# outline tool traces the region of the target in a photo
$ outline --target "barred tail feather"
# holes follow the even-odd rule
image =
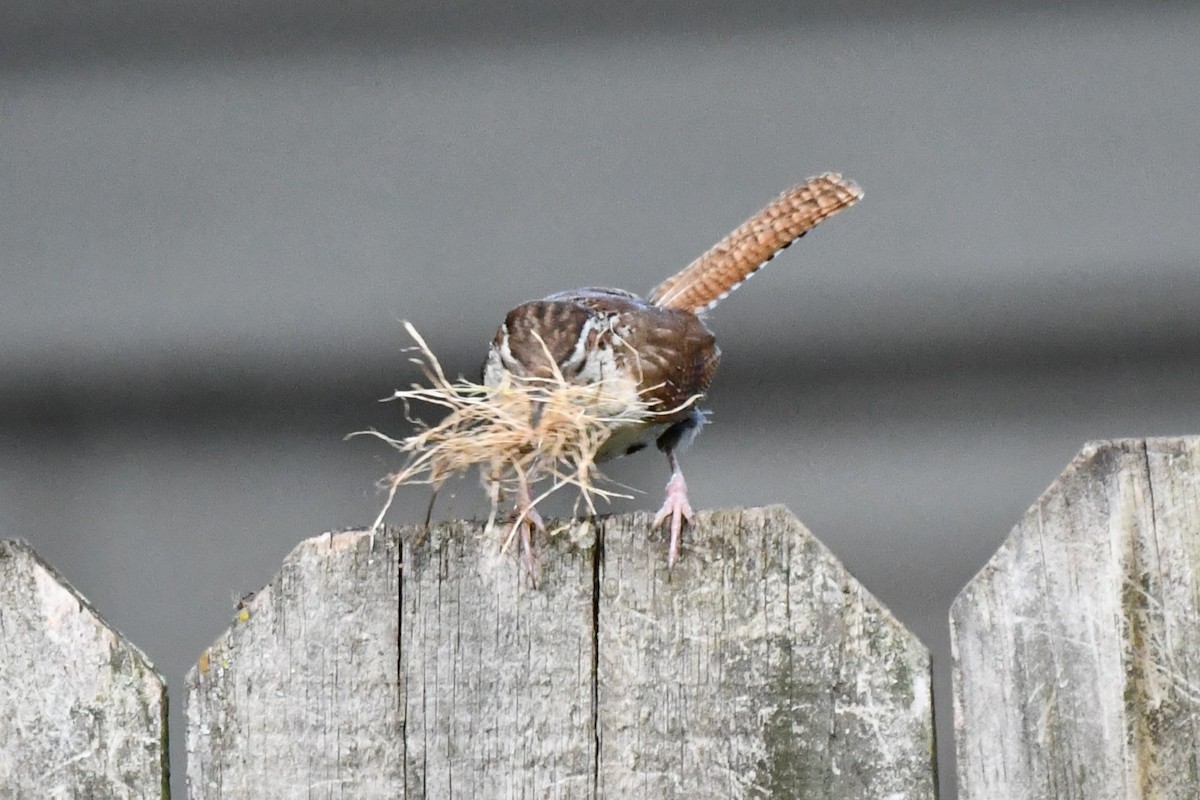
[[[783,249],[824,219],[857,202],[864,195],[858,185],[836,173],[826,173],[809,179],[783,194],[689,265],[654,289],[648,299],[657,306],[700,313],[712,308]]]

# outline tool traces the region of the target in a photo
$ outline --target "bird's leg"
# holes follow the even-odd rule
[[[694,513],[688,501],[686,482],[678,464],[673,448],[667,448],[666,453],[672,472],[671,478],[667,484],[664,504],[657,514],[653,522],[653,527],[657,527],[670,519],[670,539],[668,557],[668,568],[672,567],[678,558],[684,521],[690,524],[694,524]]]
[[[513,525],[506,540],[515,535],[519,536],[521,558],[524,562],[528,571],[531,583],[535,588],[539,575],[539,568],[533,542],[533,534],[535,530],[545,536],[546,530],[544,521],[534,505],[524,475],[519,475],[513,515]]]

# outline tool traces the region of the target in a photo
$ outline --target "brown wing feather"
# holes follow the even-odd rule
[[[858,185],[836,173],[826,173],[812,178],[784,193],[680,272],[663,282],[650,293],[649,300],[657,306],[699,313],[711,308],[775,255],[824,219],[857,202],[864,195]]]

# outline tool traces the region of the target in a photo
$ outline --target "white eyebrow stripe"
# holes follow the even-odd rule
[[[560,364],[560,369],[565,372],[573,370],[580,366],[587,356],[586,347],[590,332],[596,328],[601,321],[595,316],[590,316],[581,328],[577,341],[569,357]]]

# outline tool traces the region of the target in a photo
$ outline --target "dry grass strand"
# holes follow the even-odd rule
[[[627,382],[602,381],[581,385],[567,381],[555,364],[551,378],[534,378],[506,374],[498,386],[491,387],[461,378],[449,380],[434,353],[410,322],[403,323],[415,343],[410,360],[420,368],[428,385],[415,383],[384,400],[403,402],[406,419],[416,427],[412,435],[398,439],[373,429],[349,434],[375,436],[406,455],[405,466],[380,481],[388,496],[371,529],[379,528],[401,485],[430,485],[436,490],[448,480],[478,467],[491,502],[490,529],[502,498],[522,486],[549,481],[549,487],[533,497],[533,506],[566,487],[577,488],[576,511],[581,502],[594,514],[596,498],[629,497],[595,467],[597,455],[615,427],[653,423],[656,417],[666,417],[696,402],[698,395],[676,409],[654,409],[646,391],[633,391]],[[412,412],[417,403],[445,410],[445,416],[436,424],[428,424]]]

